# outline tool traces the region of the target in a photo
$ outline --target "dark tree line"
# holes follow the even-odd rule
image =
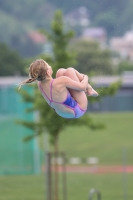
[[[17,52],[12,50],[7,46],[4,44],[0,44],[0,76],[8,76],[19,75],[23,75],[27,74],[25,72],[26,63]]]

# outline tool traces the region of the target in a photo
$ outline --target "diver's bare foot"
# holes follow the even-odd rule
[[[87,90],[86,94],[89,96],[91,96],[96,97],[100,95],[91,87],[90,86]]]

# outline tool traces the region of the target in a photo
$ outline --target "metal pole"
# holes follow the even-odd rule
[[[97,195],[97,199],[100,200],[101,200],[101,193],[97,190],[93,188],[93,189],[90,190],[89,196],[89,200],[92,200],[94,194],[96,193]]]
[[[36,174],[40,173],[40,154],[38,144],[38,137],[35,137],[34,140],[34,173]],[[39,113],[40,112],[36,111],[34,113],[34,120],[38,122],[39,120]]]
[[[40,158],[38,144],[38,139],[36,136],[34,139],[34,172],[35,174],[39,174],[40,172]]]
[[[49,159],[49,152],[48,154],[49,149],[48,134],[46,130],[44,130],[43,139],[44,154],[45,166],[45,178],[46,176],[45,184],[46,194],[45,192],[46,198],[46,200],[49,200],[49,189],[50,191],[49,187],[50,187],[48,184],[50,178],[48,174],[49,174],[49,170],[51,170],[51,160],[50,162],[51,156]]]
[[[46,153],[46,200],[52,200],[52,189],[51,174],[51,153],[47,152]]]
[[[62,164],[62,171],[63,185],[63,196],[64,198],[62,199],[67,200],[67,187],[66,174],[66,159],[65,154],[66,153],[62,152],[63,163]]]
[[[54,152],[54,159],[55,157],[54,162],[54,200],[58,200],[59,198],[59,178],[58,165],[58,161],[57,161],[59,153],[58,152]]]
[[[127,192],[127,178],[126,169],[127,159],[126,161],[127,157],[126,147],[123,147],[123,199],[126,200],[128,199]]]

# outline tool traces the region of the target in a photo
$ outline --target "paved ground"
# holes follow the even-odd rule
[[[94,166],[90,167],[86,166],[66,166],[66,171],[69,173],[92,173],[103,174],[108,173],[106,174],[113,173],[122,173],[124,172],[129,173],[133,173],[133,166],[125,166],[127,167],[121,166]],[[62,167],[60,166],[58,166],[58,170],[61,172],[62,171]],[[45,171],[45,167],[43,167],[44,172]],[[53,170],[55,169],[52,166]]]
[[[67,171],[70,172],[86,173],[96,173],[100,174],[105,173],[123,173],[121,172],[133,173],[133,166],[129,166],[125,167],[121,166],[100,166],[88,167],[84,166],[86,167],[67,167]]]

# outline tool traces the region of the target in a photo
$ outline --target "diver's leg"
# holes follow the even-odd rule
[[[80,83],[83,79],[84,74],[79,73],[78,71],[73,68],[68,68],[66,69],[62,68],[58,70],[56,74],[56,76],[57,78],[61,76],[67,76],[76,81],[80,81]],[[88,82],[88,86],[86,90],[86,95],[91,96],[97,97],[98,95],[98,94],[92,87]],[[72,95],[73,97],[73,92],[71,93]],[[71,89],[70,90],[71,92]],[[75,98],[75,95],[74,96]]]
[[[71,89],[68,89],[71,95],[78,103],[81,107],[81,108],[86,110],[87,108],[88,101],[86,95],[84,91],[79,91]],[[67,76],[73,80],[80,82],[83,78],[83,75],[80,75],[80,72],[78,76],[76,73],[76,70],[73,68],[68,68],[66,69],[62,68],[58,70],[56,74],[56,78],[60,77],[61,76]]]
[[[84,74],[79,73],[78,71],[73,68],[69,68],[65,70],[68,70],[64,72],[65,74],[66,75],[73,79],[73,80],[80,81],[80,83],[83,79]],[[92,96],[97,97],[98,95],[98,94],[92,87],[88,82],[88,86],[86,90],[86,94],[89,96]],[[76,74],[76,79],[75,77]]]

